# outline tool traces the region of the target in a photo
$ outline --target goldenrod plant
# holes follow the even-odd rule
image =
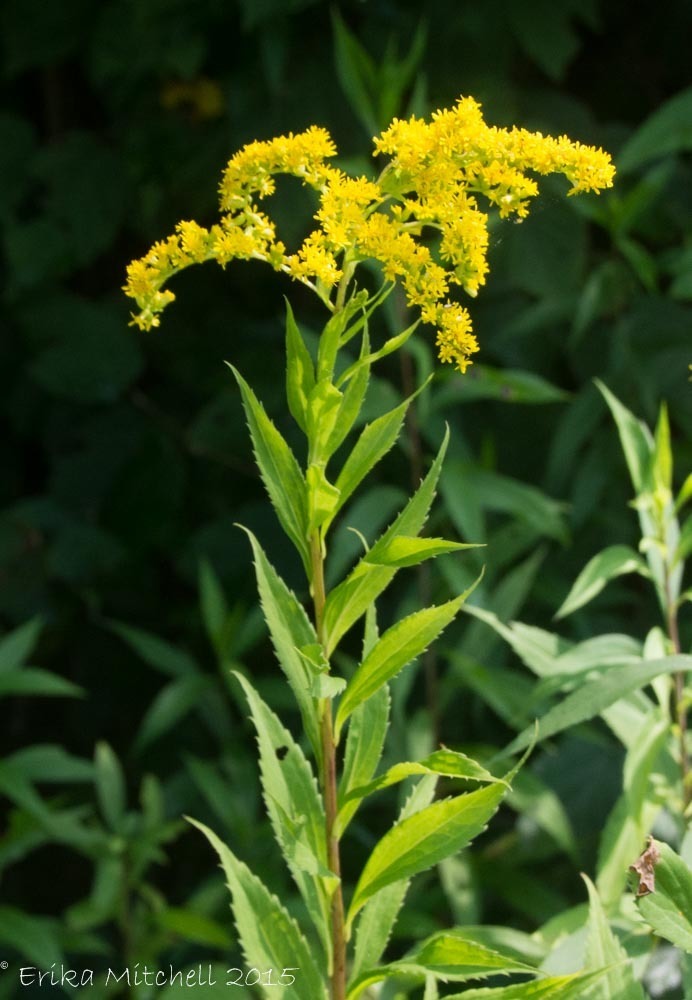
[[[474,586],[443,604],[417,610],[380,631],[376,603],[400,568],[415,566],[444,553],[462,553],[474,544],[421,536],[436,491],[448,437],[413,496],[378,540],[364,544],[361,557],[340,582],[328,589],[324,579],[334,521],[345,518],[360,484],[398,439],[411,398],[363,427],[354,439],[374,363],[404,346],[421,322],[434,326],[439,357],[464,372],[479,349],[467,307],[451,294],[455,288],[473,298],[486,280],[490,217],[524,219],[539,188],[534,175],[562,173],[570,183],[569,195],[610,187],[614,170],[607,153],[566,139],[486,125],[478,102],[468,97],[426,119],[395,120],[373,143],[384,164],[377,177],[351,176],[329,162],[337,153],[329,133],[318,127],[245,146],[229,160],[220,185],[221,220],[207,228],[190,219],[129,266],[126,292],[138,303],[133,322],[145,331],[159,325],[161,312],[175,298],[167,283],[178,271],[206,260],[258,259],[313,290],[329,313],[314,356],[289,305],[286,320],[286,395],[289,412],[305,440],[304,455],[297,457],[241,374],[233,369],[241,394],[257,462],[273,508],[301,563],[312,600],[309,614],[280,577],[255,536],[248,531],[262,608],[279,663],[301,713],[303,733],[296,738],[263,700],[246,675],[237,675],[257,732],[261,778],[269,821],[304,903],[297,919],[211,830],[203,829],[220,857],[232,896],[232,908],[250,978],[243,980],[267,996],[309,1000],[356,1000],[384,981],[401,981],[404,992],[424,989],[426,1000],[438,997],[439,983],[476,981],[503,974],[528,975],[529,981],[491,990],[492,997],[578,997],[602,970],[538,979],[537,968],[500,944],[493,948],[458,927],[432,934],[397,961],[382,959],[411,878],[466,847],[484,829],[506,795],[519,764],[499,776],[466,755],[441,747],[419,761],[397,763],[376,775],[389,723],[389,683],[424,651],[456,616]],[[355,813],[371,795],[413,776],[419,777],[391,829],[376,843],[351,887],[343,878],[344,841]],[[315,228],[294,253],[286,248],[270,215],[259,206],[272,194],[281,173],[299,178],[316,196]],[[413,314],[411,325],[373,349],[370,335],[374,314],[398,283]],[[363,654],[348,677],[336,670],[345,637],[351,650],[357,628]],[[434,798],[439,776],[457,785],[450,797]],[[358,343],[357,358],[344,349]]]

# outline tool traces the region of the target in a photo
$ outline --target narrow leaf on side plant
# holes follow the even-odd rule
[[[653,890],[637,898],[637,905],[642,916],[657,934],[688,953],[692,953],[692,872],[683,859],[668,845],[662,842],[654,841],[658,857],[653,866]]]
[[[476,989],[448,996],[444,1000],[590,1000],[592,987],[604,978],[608,973],[609,969],[604,969],[584,974],[578,973],[562,976],[552,976],[529,982],[500,987]]]
[[[278,970],[290,970],[296,981],[290,986],[277,985],[271,988],[271,996],[296,1000],[327,1000],[326,988],[307,942],[297,924],[274,895],[270,893],[257,876],[253,874],[209,828],[194,820],[190,820],[206,837],[219,856],[232,897],[232,908],[241,944],[248,966]]]
[[[14,670],[23,665],[36,643],[43,624],[42,618],[36,617],[8,633],[0,638],[0,674]]]
[[[621,575],[635,572],[645,577],[649,576],[648,568],[644,559],[630,547],[623,545],[614,545],[607,548],[592,558],[580,573],[561,606],[555,614],[556,620],[565,617],[586,604],[601,592],[609,581]]]
[[[587,681],[539,719],[539,738],[544,739],[597,715],[624,696],[648,684],[658,675],[692,671],[692,656],[678,655],[655,660],[610,667],[608,671],[591,681]],[[535,732],[533,726],[523,730],[502,754],[515,754],[530,744]]]
[[[233,366],[230,366],[239,386],[257,463],[269,497],[284,530],[297,549],[307,571],[310,564],[307,543],[307,513],[305,480],[293,453],[282,436],[268,416],[251,388]]]
[[[367,610],[391,581],[398,567],[378,566],[362,558],[346,579],[329,594],[325,607],[324,620],[327,655],[331,655],[341,638],[348,630]],[[396,535],[413,536],[419,532],[425,522],[432,502],[447,446],[449,434],[447,430],[441,446],[434,462],[419,488],[403,510],[370,550],[368,557],[378,559],[378,554]]]
[[[589,892],[589,916],[587,941],[584,964],[586,970],[599,970],[614,966],[592,991],[593,1000],[646,1000],[642,987],[634,978],[631,964],[627,959],[627,954],[610,927],[601,901],[595,887],[586,875],[582,875]]]
[[[304,726],[317,760],[321,760],[321,744],[315,705],[311,692],[312,682],[318,670],[310,670],[309,661],[298,651],[317,644],[317,636],[301,604],[274,570],[254,535],[248,529],[244,529],[249,538],[253,551],[258,588],[261,603],[277,657],[300,708]]]
[[[340,701],[336,715],[335,732],[337,741],[343,724],[357,705],[364,701],[394,676],[405,666],[423,652],[454,618],[462,605],[477,584],[478,580],[458,597],[442,605],[421,610],[399,621],[383,634],[357,669],[350,681]]]

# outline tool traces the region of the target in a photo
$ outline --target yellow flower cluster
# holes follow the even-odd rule
[[[231,158],[220,185],[221,221],[207,229],[189,221],[179,223],[174,235],[152,247],[145,257],[129,265],[126,291],[140,306],[134,322],[145,330],[158,325],[160,312],[175,296],[163,287],[172,275],[191,264],[213,259],[224,265],[234,258],[263,260],[314,289],[332,310],[340,307],[355,266],[366,258],[379,262],[385,281],[400,281],[410,306],[418,308],[423,320],[436,326],[440,360],[454,363],[463,373],[478,348],[467,309],[448,297],[452,284],[474,297],[486,279],[489,217],[478,202],[479,197],[501,217],[524,218],[539,188],[532,174],[563,173],[571,184],[569,195],[611,187],[615,170],[607,153],[562,137],[554,138],[516,128],[507,130],[486,125],[477,101],[462,97],[454,108],[435,112],[429,122],[421,119],[397,120],[375,140],[375,152],[391,158],[376,181],[347,175],[327,162],[337,151],[327,131],[315,126],[299,134],[248,144]],[[273,222],[256,204],[274,192],[277,174],[293,174],[318,193],[317,227],[292,255],[277,238]]]

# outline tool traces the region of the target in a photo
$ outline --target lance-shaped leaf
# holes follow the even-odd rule
[[[340,493],[338,509],[342,507],[365,477],[393,446],[399,435],[412,396],[401,404],[365,426],[341,470],[335,484]]]
[[[451,930],[434,934],[404,959],[363,973],[349,986],[348,997],[357,997],[365,987],[382,980],[396,976],[401,976],[416,979],[425,979],[429,974],[444,981],[460,981],[483,978],[492,975],[516,973],[526,973],[535,974],[535,967],[518,960],[515,955],[503,954],[464,936],[463,932]]]
[[[337,741],[342,726],[353,710],[399,672],[405,666],[422,653],[453,619],[466,599],[476,586],[477,581],[458,597],[442,605],[424,609],[402,619],[385,632],[359,666],[350,681],[340,701],[336,717],[335,730]]]
[[[584,964],[587,970],[596,970],[615,966],[592,991],[593,1000],[647,1000],[640,984],[635,981],[631,965],[627,959],[627,954],[612,930],[608,921],[596,888],[587,876],[583,875],[589,894],[589,917],[587,941]]]
[[[361,411],[369,383],[370,367],[367,362],[369,351],[369,339],[367,325],[363,331],[360,359],[348,372],[337,380],[337,388],[341,388],[345,384],[337,420],[328,442],[327,451],[328,455],[333,455],[348,435]]]
[[[405,878],[377,892],[365,905],[361,912],[356,931],[356,938],[351,975],[354,982],[364,970],[374,967],[380,959],[388,941],[399,911],[402,905],[411,879]],[[437,782],[436,777],[426,776],[419,781],[405,802],[398,819],[402,822],[429,806],[433,799]]]
[[[649,576],[647,564],[637,552],[625,545],[615,545],[607,548],[592,558],[580,573],[560,608],[555,615],[557,619],[565,617],[589,602],[602,591],[608,582],[618,576],[635,572],[645,577]]]
[[[327,1000],[326,988],[307,942],[297,924],[274,895],[270,893],[258,877],[252,873],[212,831],[199,822],[190,820],[207,838],[219,856],[232,896],[232,908],[240,941],[248,966],[278,970],[290,969],[296,980],[291,986],[278,985],[272,988],[272,995],[278,998],[289,997],[293,1000]]]
[[[290,412],[303,432],[307,432],[307,416],[308,400],[315,384],[315,375],[313,363],[295,319],[289,302],[286,299],[286,340],[287,368],[286,379],[287,399]]]
[[[358,361],[354,362],[337,380],[337,385],[340,386],[361,372],[364,368],[369,369],[373,363],[401,348],[413,334],[420,323],[420,319],[399,334],[388,339],[382,347],[373,353],[363,350]]]
[[[266,807],[278,842],[324,946],[326,955],[330,955],[331,943],[329,928],[329,883],[335,879],[328,874],[324,810],[312,770],[302,751],[289,732],[261,698],[247,679],[235,673],[247,699],[257,733],[262,785]]]
[[[664,938],[688,953],[692,953],[692,873],[687,865],[667,844],[655,841],[654,846],[659,855],[653,866],[653,891],[639,897],[637,903],[641,914],[657,935]]]
[[[299,650],[317,645],[317,636],[303,608],[294,594],[281,579],[271,565],[254,535],[244,528],[252,546],[259,594],[262,607],[278,660],[287,678],[300,709],[304,727],[317,759],[321,760],[321,746],[315,706],[311,690],[316,671],[311,668],[309,659],[301,655]]]
[[[590,1000],[592,987],[606,976],[609,969],[603,969],[595,972],[547,977],[539,980],[499,987],[476,989],[446,996],[445,1000]]]
[[[353,787],[345,796],[337,818],[337,829],[343,834],[353,803],[358,802],[376,792],[404,780],[413,775],[433,775],[487,783],[495,783],[503,780],[493,775],[471,758],[462,753],[444,748],[417,762],[402,762],[394,765],[377,778],[365,784]]]
[[[43,625],[42,619],[36,617],[3,636],[0,640],[0,673],[12,671],[24,664],[35,645]]]
[[[268,494],[282,526],[296,547],[308,571],[310,563],[307,542],[307,512],[305,480],[293,452],[268,416],[252,390],[236,369],[230,366],[241,391],[244,408],[252,440],[255,457]]]
[[[587,681],[539,719],[539,737],[543,739],[596,716],[620,699],[634,691],[645,686],[661,674],[692,671],[692,656],[678,655],[655,660],[629,663],[619,666],[611,666],[606,672],[592,680]],[[530,745],[535,735],[535,727],[526,728],[503,752],[512,755]]]
[[[482,831],[499,806],[506,790],[504,784],[494,784],[480,790],[434,803],[413,816],[398,823],[378,842],[365,865],[353,895],[347,919],[347,927],[351,925],[355,916],[365,903],[380,890],[402,879],[410,878],[460,850]]]
[[[388,686],[384,685],[375,695],[357,707],[351,718],[347,737],[342,776],[339,789],[339,826],[342,834],[355,813],[362,797],[352,797],[352,790],[369,782],[373,775],[380,759],[389,722],[390,700]]]
[[[329,444],[337,423],[342,403],[342,394],[329,379],[323,378],[315,384],[308,400],[307,411],[307,431],[309,446],[310,461],[324,464],[330,456]]]
[[[370,552],[365,557],[366,561],[375,565],[383,565],[394,566],[399,568],[417,565],[426,560],[445,554],[484,546],[478,543],[461,543],[449,541],[440,538],[396,536],[374,553]]]
[[[39,668],[26,667],[16,670],[0,672],[0,697],[16,695],[27,696],[77,697],[85,696],[84,689],[49,671]]]
[[[368,555],[357,564],[347,578],[329,594],[325,607],[324,620],[327,656],[331,654],[343,635],[367,610],[387,586],[397,571],[397,566],[379,565],[368,560],[374,558],[398,535],[412,536],[420,532],[427,517],[435,492],[448,442],[448,430],[436,459],[421,485],[404,509],[373,546]]]

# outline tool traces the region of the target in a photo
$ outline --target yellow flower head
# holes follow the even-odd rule
[[[376,154],[390,157],[377,180],[348,176],[327,163],[337,150],[327,130],[314,126],[304,132],[248,144],[230,159],[220,185],[221,221],[207,229],[192,221],[181,222],[173,235],[128,267],[126,290],[140,308],[133,321],[144,330],[158,325],[160,312],[175,296],[163,287],[172,275],[191,264],[213,259],[225,266],[231,259],[260,259],[312,288],[333,311],[344,304],[346,287],[358,263],[368,259],[378,262],[385,281],[402,283],[409,306],[418,309],[423,320],[436,326],[439,357],[464,371],[478,347],[467,308],[448,299],[451,285],[474,297],[486,280],[489,214],[524,219],[539,188],[535,175],[562,173],[570,183],[569,195],[611,187],[615,170],[607,152],[562,137],[556,138],[518,128],[504,129],[486,125],[479,103],[466,96],[452,108],[435,112],[430,119],[395,120],[374,142]],[[316,227],[295,253],[287,254],[270,217],[255,204],[274,193],[276,175],[291,174],[317,192]]]

